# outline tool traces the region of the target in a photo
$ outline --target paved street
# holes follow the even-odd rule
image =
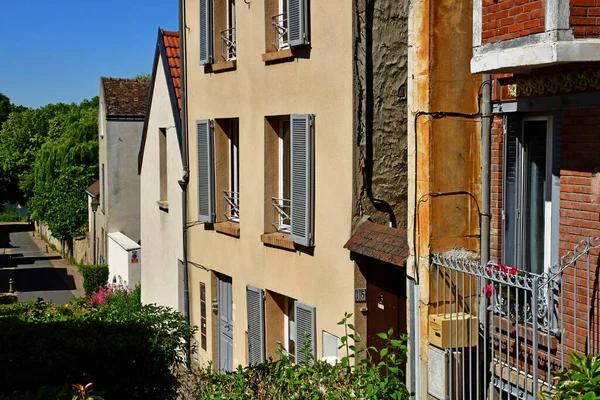
[[[9,291],[9,279],[13,278],[13,288],[18,294],[19,301],[35,300],[40,297],[48,301],[52,301],[58,304],[65,304],[74,298],[73,292],[77,290],[72,268],[67,267],[66,262],[50,250],[50,254],[45,252],[45,244],[38,239],[34,240],[30,231],[22,231],[27,227],[23,225],[2,225],[0,229],[0,293]],[[41,251],[38,244],[44,249]]]

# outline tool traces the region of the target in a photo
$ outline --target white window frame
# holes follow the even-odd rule
[[[287,19],[287,7],[286,0],[278,0],[278,8],[279,14],[281,14],[285,16],[285,19]],[[282,36],[279,41],[279,46],[278,50],[284,50],[290,48],[289,42],[289,38],[288,37],[288,41],[284,41]],[[287,29],[287,23],[283,26]],[[282,18],[282,24],[283,24],[283,20],[284,18]]]
[[[278,137],[278,180],[279,178],[278,187],[279,191],[278,196],[280,199],[284,199],[289,201],[292,199],[285,199],[284,194],[284,140],[285,128],[288,128],[287,132],[289,136],[291,133],[290,120],[289,115],[280,118]],[[280,231],[285,232],[291,232],[291,220],[289,224],[284,224],[282,219],[279,220]],[[290,176],[289,188],[290,194],[291,198],[291,178]],[[290,168],[291,166],[291,159],[290,162]],[[282,206],[285,204],[279,204]]]
[[[229,122],[229,190],[238,194],[238,202],[239,200],[239,119],[230,119]],[[230,221],[239,222],[239,215],[236,217],[230,217]]]
[[[236,13],[236,9],[235,0],[227,0],[227,29],[234,29],[234,31],[236,46],[237,48],[237,44]],[[230,57],[230,52],[227,53],[227,61],[236,60],[237,54],[237,50],[234,55]]]
[[[290,328],[290,322],[289,311],[291,306],[293,310],[296,302],[297,301],[293,299],[286,296],[284,298],[284,342],[283,347],[287,356],[291,359],[293,356],[295,364],[295,354],[292,354],[290,351],[289,343],[292,336],[295,335],[295,320],[296,316],[294,316],[294,324],[293,328]],[[296,344],[296,339],[294,336],[294,341]]]
[[[525,126],[527,122],[540,121],[546,121],[546,163],[545,168],[546,174],[545,178],[546,184],[544,195],[544,249],[543,272],[547,273],[552,264],[557,261],[553,255],[553,245],[556,245],[556,233],[554,228],[556,225],[554,220],[555,210],[559,205],[556,201],[552,203],[553,195],[553,187],[554,145],[554,131],[553,127],[554,119],[553,115],[544,115],[542,116],[532,116],[522,117],[520,123],[520,137],[526,136]],[[518,172],[519,194],[518,202],[515,207],[520,208],[519,214],[519,223],[516,228],[519,233],[518,241],[521,241],[520,246],[514,246],[519,258],[524,254],[522,248],[526,244],[522,243],[524,232],[523,218],[524,212],[521,208],[525,207],[524,181],[527,166],[525,165],[526,155],[525,150],[521,145],[518,150]],[[523,259],[519,259],[517,261],[519,265],[523,264]],[[509,195],[509,193],[505,193],[504,196]]]

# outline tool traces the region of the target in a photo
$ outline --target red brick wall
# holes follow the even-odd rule
[[[570,0],[570,25],[576,38],[581,38],[600,37],[600,0]]]
[[[491,159],[491,194],[490,203],[492,216],[491,221],[490,233],[491,237],[490,242],[491,247],[490,252],[491,260],[497,263],[501,263],[502,239],[502,192],[503,186],[502,181],[504,145],[503,144],[503,117],[495,115],[492,124]]]
[[[482,44],[511,39],[545,31],[544,12],[544,0],[483,0],[482,19]],[[581,0],[571,0],[574,1],[583,1]]]

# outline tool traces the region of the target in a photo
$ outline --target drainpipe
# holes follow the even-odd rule
[[[491,74],[483,74],[481,130],[482,140],[482,204],[480,249],[481,257],[481,265],[484,266],[490,261],[490,221],[491,217],[490,212],[490,183],[491,167],[490,163],[491,159],[491,120],[492,116],[491,99]]]
[[[181,113],[182,125],[182,149],[183,155],[182,159],[183,169],[183,176],[178,182],[182,190],[182,215],[183,261],[183,311],[188,327],[190,324],[189,295],[188,261],[187,256],[187,187],[189,179],[189,168],[187,135],[188,131],[187,114],[187,100],[186,96],[187,86],[187,73],[186,64],[187,56],[185,20],[185,0],[179,0],[179,30],[180,52],[180,59],[182,79],[181,88],[181,98],[182,108]],[[186,357],[186,365],[189,369],[190,363],[190,348],[191,346],[189,337],[186,337],[186,345],[185,349]]]

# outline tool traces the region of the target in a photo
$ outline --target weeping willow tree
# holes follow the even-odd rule
[[[54,117],[49,123],[50,136],[56,137],[43,144],[37,153],[34,165],[34,194],[29,205],[33,219],[46,221],[54,236],[63,241],[83,233],[87,220],[87,206],[85,190],[93,181],[98,169],[98,146],[97,131],[98,103],[95,99],[78,105],[71,105],[69,110]]]

